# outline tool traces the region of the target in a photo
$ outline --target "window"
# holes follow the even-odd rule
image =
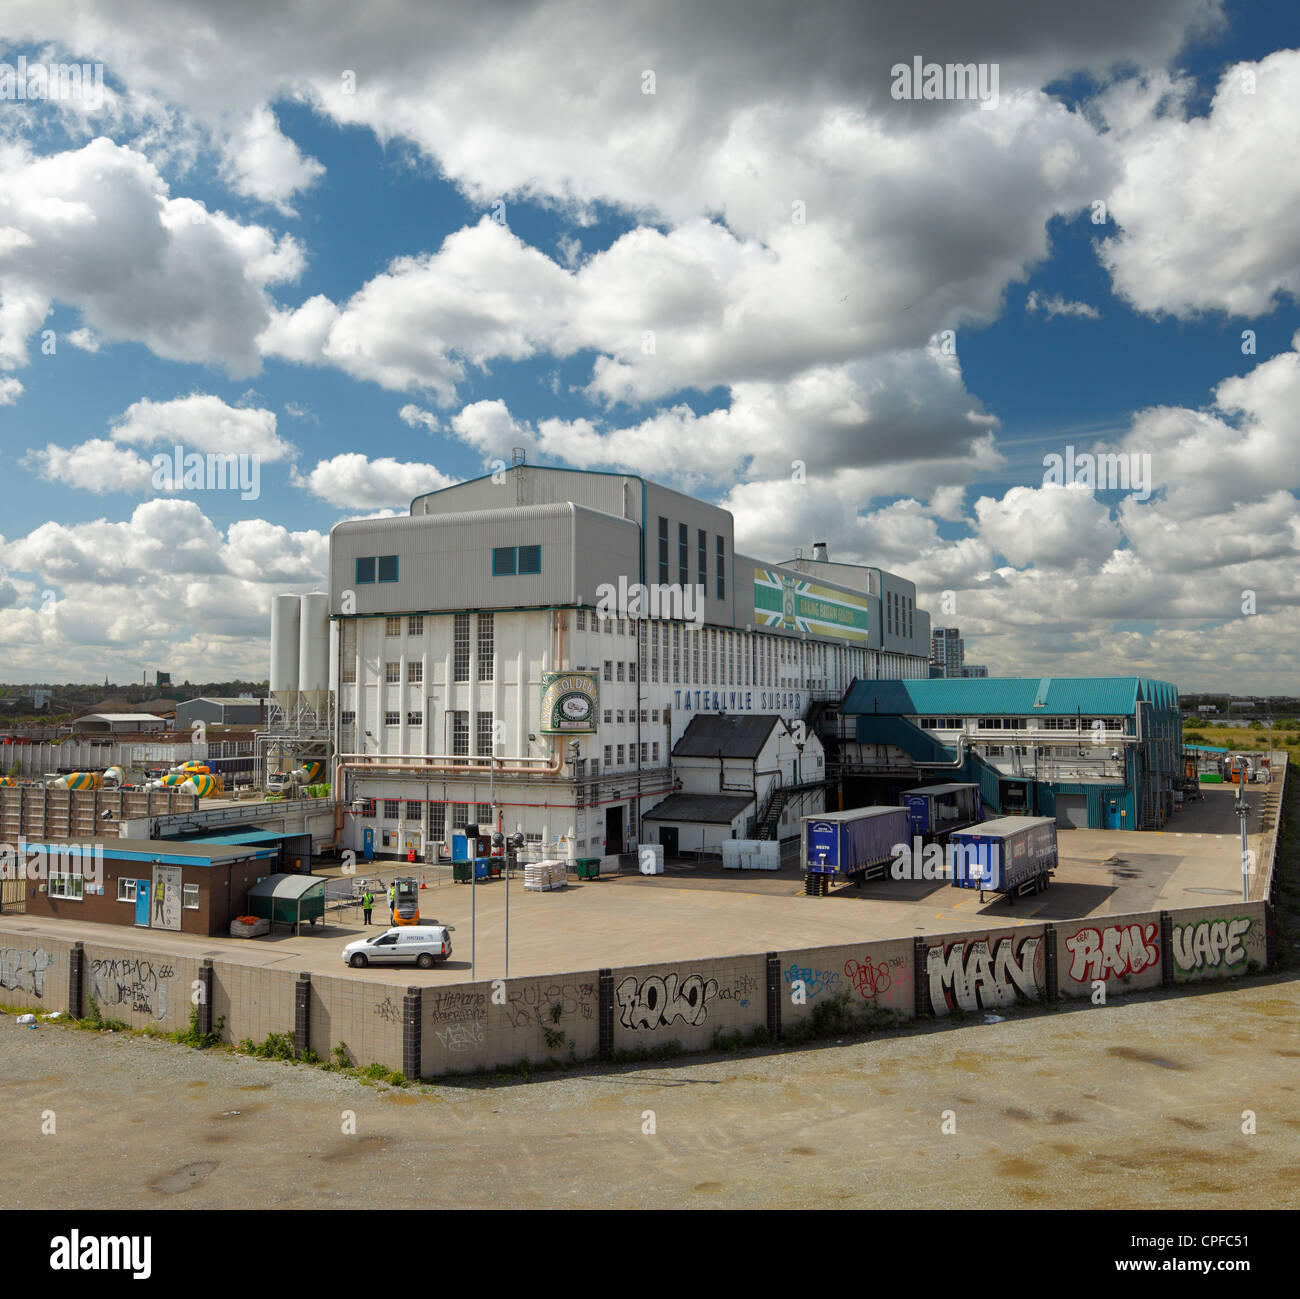
[[[678,580],[684,592],[689,580],[688,563],[689,541],[689,530],[687,524],[681,523],[678,529]]]
[[[407,800],[405,804],[405,819],[408,821],[414,821],[418,822],[422,821],[422,806],[419,801]]]
[[[360,814],[363,818],[374,818],[376,814],[376,804],[374,799],[365,799],[363,808]]]
[[[401,617],[386,617],[385,622],[385,637],[399,637],[401,634]]]
[[[648,747],[647,743],[643,742],[640,745],[640,761],[644,764],[647,760]]]
[[[672,628],[672,675],[671,679],[673,683],[679,683],[681,679],[680,652],[680,637],[681,627],[675,623]]]
[[[407,725],[413,727],[419,727],[423,726],[423,713],[419,710],[407,712]]]
[[[606,682],[612,682],[612,661],[604,661],[603,666],[603,680]]]
[[[400,662],[387,662],[385,666],[385,679],[387,684],[399,684],[401,679],[400,674]]]
[[[716,536],[716,591],[717,597],[720,601],[725,598],[725,539],[721,536]]]
[[[629,661],[627,666],[628,670],[628,676],[627,678],[629,682],[637,682],[637,665],[635,661]]]
[[[354,662],[346,666],[341,667],[341,682],[345,684],[355,684],[356,680],[356,668]]]
[[[659,720],[659,711],[656,709],[651,711],[651,720],[657,724]]]
[[[540,574],[540,545],[529,545],[518,547],[518,571],[520,575]]]
[[[422,677],[423,665],[422,661],[410,661],[407,667],[407,680],[408,684],[422,684],[423,676]]]
[[[652,742],[652,761],[658,764],[659,758],[659,742]]]
[[[198,910],[200,905],[199,896],[199,886],[195,884],[182,884],[182,909]]]
[[[463,831],[468,824],[469,805],[465,803],[453,803],[452,808],[452,831]]]
[[[603,719],[605,724],[612,724],[612,710],[606,709],[603,714]]]
[[[658,628],[651,626],[650,631],[650,681],[657,684],[659,678],[659,663],[660,657]]]
[[[486,825],[491,826],[493,823],[493,813],[491,804],[479,803],[476,806],[476,819],[481,826]]]
[[[476,733],[477,753],[481,756],[492,756],[494,736],[493,727],[493,713],[489,711],[476,713]]]
[[[624,724],[624,710],[618,710],[616,719],[618,724]]]
[[[477,653],[478,663],[477,678],[481,683],[494,680],[494,616],[491,612],[477,615]]]
[[[515,575],[517,559],[515,547],[498,547],[493,549],[492,556],[492,576]]]
[[[605,745],[603,751],[604,756],[603,760],[606,767],[610,767],[612,760],[612,747],[609,745]]]
[[[395,820],[399,819],[400,813],[400,800],[384,800],[384,809],[383,813],[384,819],[391,820]]]
[[[376,581],[376,560],[373,556],[366,558],[357,558],[355,562],[355,584],[370,584]]]
[[[707,533],[703,530],[697,530],[697,562],[698,566],[697,581],[704,594],[707,595],[708,552],[707,541]]]
[[[467,711],[453,711],[450,715],[451,719],[452,735],[451,753],[457,756],[469,754],[469,715]]]
[[[575,630],[584,630],[586,625],[585,614],[585,610],[579,608],[576,612]]]
[[[691,681],[700,682],[700,649],[701,631],[697,630],[689,636],[692,644],[691,658],[692,666]]]
[[[661,584],[667,584],[669,580],[669,551],[668,520],[664,517],[658,517],[658,558],[659,580]]]
[[[618,745],[616,752],[616,764],[620,766],[624,765],[624,745]]]
[[[422,636],[424,632],[424,620],[423,616],[413,616],[408,618],[408,634],[411,636]]]
[[[624,675],[624,662],[620,660],[616,665],[616,678],[618,682],[623,682],[625,678]]]
[[[134,879],[119,878],[117,882],[117,901],[135,902],[136,898],[138,881]]]
[[[339,715],[341,725],[346,726],[350,726],[355,724],[356,714],[354,710],[342,710]]]
[[[396,582],[398,578],[398,556],[379,556],[377,562],[378,581],[382,583],[387,582]]]
[[[396,711],[385,711],[385,726],[400,726],[400,712]]]
[[[640,713],[640,721],[645,724],[648,720],[647,710],[641,708]]]
[[[453,681],[458,682],[469,682],[470,633],[470,615],[466,613],[454,614],[453,643]]]
[[[446,805],[442,803],[429,803],[429,839],[434,842],[441,842],[445,839],[446,827]]]

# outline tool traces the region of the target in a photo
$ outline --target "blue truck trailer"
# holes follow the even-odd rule
[[[853,879],[860,885],[864,880],[883,876],[900,845],[909,845],[909,826],[907,810],[901,807],[876,806],[803,817],[801,841],[805,876],[805,892],[814,896],[824,896],[833,880]]]
[[[921,838],[926,842],[942,842],[952,832],[981,822],[984,818],[980,787],[977,783],[947,783],[919,787],[902,792],[901,801],[908,811],[912,836]]]
[[[1056,825],[1054,818],[1011,816],[985,822],[977,826],[952,832],[948,842],[952,871],[952,883],[957,887],[980,890],[981,902],[985,892],[1004,895],[1014,904],[1015,897],[1027,893],[1038,893],[1047,887],[1058,860]]]

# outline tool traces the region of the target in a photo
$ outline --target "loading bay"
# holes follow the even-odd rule
[[[1207,786],[1204,799],[1184,805],[1161,832],[1071,830],[1060,833],[1060,866],[1048,891],[1015,902],[954,888],[944,880],[881,880],[838,888],[825,898],[805,897],[797,852],[787,856],[778,872],[738,872],[713,864],[671,863],[660,877],[628,873],[544,893],[525,892],[517,876],[509,886],[509,974],[515,977],[625,965],[831,945],[923,934],[1209,905],[1242,894],[1240,835],[1232,788]],[[500,879],[472,888],[451,883],[449,869],[427,867],[421,922],[455,925],[452,959],[427,972],[406,966],[345,967],[340,956],[345,944],[366,933],[359,908],[329,913],[326,925],[254,939],[213,938],[13,915],[0,916],[0,934],[36,934],[122,946],[136,940],[151,950],[393,984],[437,985],[505,975],[506,886]],[[414,868],[393,863],[358,865],[370,880],[379,880],[373,920],[381,929],[388,922],[382,883]],[[1278,786],[1249,788],[1248,843],[1261,853],[1260,812]],[[338,868],[319,867],[320,873],[338,875]]]

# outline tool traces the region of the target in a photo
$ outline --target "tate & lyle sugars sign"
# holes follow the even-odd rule
[[[809,634],[865,642],[868,635],[868,610],[866,598],[765,569],[754,569],[755,622],[759,627],[778,628],[789,631],[801,630]]]
[[[597,727],[598,679],[595,673],[582,672],[547,673],[541,677],[542,697],[540,715],[540,731],[549,734],[595,733]]]

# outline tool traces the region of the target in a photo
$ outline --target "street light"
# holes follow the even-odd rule
[[[1243,758],[1235,767],[1239,780],[1238,796],[1234,808],[1240,822],[1242,885],[1242,902],[1249,902],[1249,856],[1247,844],[1247,825],[1248,805],[1246,800],[1245,787],[1246,766]]]

